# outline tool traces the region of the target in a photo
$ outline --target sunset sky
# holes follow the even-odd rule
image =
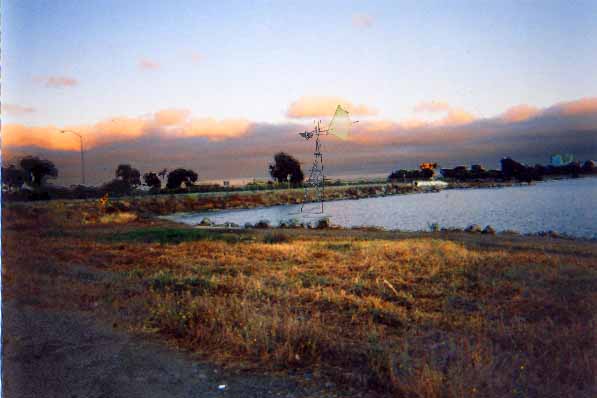
[[[504,1],[374,1],[252,2],[240,1],[32,1],[7,0],[2,2],[2,145],[4,164],[26,154],[36,154],[54,161],[60,169],[60,185],[79,182],[77,137],[58,133],[62,127],[83,133],[87,148],[88,181],[97,184],[110,180],[118,163],[130,163],[144,172],[164,168],[191,167],[204,179],[264,177],[274,153],[282,149],[298,157],[307,168],[312,147],[295,134],[311,126],[315,118],[329,117],[338,103],[345,106],[359,122],[345,142],[330,138],[324,145],[330,175],[379,174],[433,160],[447,167],[474,162],[496,167],[501,157],[508,155],[529,163],[546,162],[551,152],[571,152],[582,160],[597,157],[597,2]]]

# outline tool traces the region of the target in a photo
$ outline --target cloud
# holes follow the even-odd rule
[[[68,88],[76,86],[80,83],[78,80],[74,78],[65,76],[39,76],[34,78],[34,82],[35,81],[42,84],[46,87],[51,88]]]
[[[448,111],[452,108],[447,102],[439,101],[434,100],[434,101],[425,102],[421,102],[414,106],[413,109],[414,112],[429,112],[431,113]]]
[[[556,104],[548,108],[544,112],[545,114],[560,115],[580,115],[593,113],[597,112],[597,97],[588,97],[577,100],[568,102],[564,102]]]
[[[365,174],[388,173],[393,169],[416,167],[421,161],[437,161],[443,167],[452,167],[461,164],[481,163],[488,167],[499,167],[499,160],[506,155],[530,164],[547,162],[550,153],[573,153],[577,159],[596,159],[597,152],[597,98],[585,98],[538,109],[518,106],[492,117],[475,119],[461,124],[449,124],[416,119],[403,121],[366,119],[354,126],[347,140],[330,137],[323,138],[325,164],[329,177],[357,173]],[[171,108],[153,113],[145,117],[118,117],[94,124],[67,127],[84,133],[87,150],[86,159],[90,181],[98,184],[113,178],[114,169],[118,163],[129,162],[143,172],[174,167],[190,167],[197,171],[202,179],[265,177],[274,152],[287,151],[301,160],[305,171],[312,160],[313,142],[301,139],[297,133],[309,127],[306,123],[256,123],[241,119],[218,119],[195,117],[188,110]],[[9,124],[3,126],[3,157],[8,161],[18,155],[40,153],[56,163],[61,171],[60,183],[75,183],[79,180],[77,164],[78,138],[70,134],[60,134],[54,126],[40,127]],[[443,118],[454,108],[436,105],[418,107],[422,109],[433,109]],[[532,117],[523,116],[533,113]]]
[[[190,54],[190,57],[193,63],[197,64],[201,63],[204,59],[204,55],[196,51],[192,51]]]
[[[145,58],[144,58],[140,60],[138,65],[140,69],[145,70],[156,70],[160,68],[160,64],[158,62]]]
[[[501,119],[507,122],[521,122],[529,119],[537,115],[541,111],[537,108],[526,104],[522,104],[510,108],[501,115]]]
[[[22,106],[21,105],[5,103],[6,104],[2,104],[1,108],[3,112],[9,115],[16,116],[20,116],[29,114],[37,112],[36,111],[36,109],[32,107]]]
[[[353,26],[360,28],[368,28],[372,27],[374,22],[374,18],[370,15],[366,14],[354,14],[352,20]]]
[[[6,124],[2,126],[2,143],[3,147],[35,146],[52,150],[74,150],[78,149],[78,142],[74,142],[71,137],[67,137],[60,135],[58,129],[50,126],[44,127],[31,127],[20,124]]]
[[[552,141],[552,149],[557,149],[556,143],[560,142],[563,147],[557,151],[574,152],[573,147],[581,152],[589,153],[597,148],[597,98],[585,98],[574,101],[556,104],[548,108],[540,109],[526,105],[514,106],[496,117],[476,119],[466,112],[453,108],[448,103],[436,101],[418,104],[414,109],[418,112],[444,112],[446,116],[434,121],[409,120],[405,122],[383,121],[365,121],[356,126],[349,137],[356,142],[373,145],[388,145],[418,147],[439,146],[447,149],[456,145],[478,145],[490,148],[498,143],[504,147],[516,148],[533,139]],[[534,148],[526,148],[527,152],[539,152],[547,147],[541,141],[533,144]],[[575,141],[575,137],[592,137],[593,142],[585,142],[579,147]]]
[[[247,120],[241,119],[231,119],[218,121],[212,118],[193,118],[181,130],[181,136],[186,137],[206,137],[212,140],[220,140],[242,136],[247,133],[250,124]]]
[[[337,105],[341,105],[345,109],[353,116],[369,116],[377,114],[377,110],[373,108],[363,105],[355,105],[348,101],[338,97],[318,96],[306,96],[300,98],[289,106],[286,115],[291,118],[322,117],[331,117],[335,112]]]
[[[156,112],[154,116],[156,123],[161,126],[168,126],[180,124],[188,118],[190,114],[190,111],[186,109],[166,109]]]
[[[433,116],[442,115],[444,116],[430,121],[419,120],[421,125],[430,124],[442,126],[459,125],[471,122],[475,119],[474,115],[460,108],[453,107],[445,101],[431,101],[429,102],[421,102],[413,107],[413,111],[416,113],[426,113]],[[411,121],[412,125],[417,119]]]
[[[219,120],[212,118],[190,118],[190,111],[182,109],[166,109],[154,113],[149,117],[114,117],[91,125],[53,126],[33,127],[20,124],[7,124],[3,126],[3,146],[18,147],[34,146],[54,150],[79,150],[79,140],[71,134],[62,134],[61,129],[75,131],[83,135],[85,147],[89,149],[140,139],[146,137],[159,137],[165,140],[194,137],[199,137],[214,141],[237,137],[247,133],[251,123],[243,119],[229,119]]]

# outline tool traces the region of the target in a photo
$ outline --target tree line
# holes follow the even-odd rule
[[[594,174],[597,173],[597,169],[594,161],[590,160],[582,162],[576,161],[562,166],[537,164],[532,167],[508,157],[507,157],[500,160],[500,170],[493,169],[487,170],[482,165],[474,164],[468,168],[465,166],[459,166],[452,168],[441,168],[440,173],[444,179],[461,182],[482,180],[499,181],[515,180],[523,182],[527,182],[543,180],[545,177],[562,176],[578,177],[582,175]],[[405,182],[419,180],[431,180],[435,174],[433,169],[439,167],[435,164],[434,167],[417,170],[410,170],[402,169],[394,171],[388,176],[388,181],[399,182]]]
[[[115,168],[114,179],[97,187],[77,185],[66,188],[48,185],[48,180],[57,178],[59,174],[58,169],[52,161],[34,156],[25,156],[15,164],[11,164],[2,168],[2,184],[6,199],[25,199],[36,200],[47,199],[51,197],[74,198],[90,198],[102,196],[107,193],[114,196],[124,196],[136,193],[141,186],[147,186],[149,194],[186,192],[197,189],[198,174],[193,169],[177,168],[172,170],[150,171],[143,174],[136,168],[129,164],[120,164]],[[299,161],[288,153],[280,152],[274,155],[273,163],[267,166],[269,173],[273,180],[279,183],[289,184],[296,187],[302,184],[304,177]],[[219,184],[206,185],[204,189],[220,189]]]
[[[164,181],[168,190],[175,191],[190,187],[198,180],[198,174],[191,169],[179,168],[169,171],[165,169],[158,172],[148,172],[141,176],[140,171],[129,164],[121,164],[116,167],[114,179],[98,187],[88,187],[77,185],[71,187],[72,195],[67,195],[65,188],[57,187],[51,187],[47,185],[48,180],[57,178],[59,174],[58,169],[52,161],[34,156],[25,156],[16,164],[11,164],[6,167],[2,166],[2,181],[3,189],[9,197],[28,199],[49,199],[50,192],[58,196],[93,197],[107,193],[119,196],[132,194],[139,186],[144,185],[148,186],[150,191],[155,193],[160,192]]]

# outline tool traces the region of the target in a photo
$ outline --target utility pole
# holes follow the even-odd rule
[[[80,142],[80,146],[81,168],[81,185],[85,185],[85,170],[84,155],[83,138],[81,134],[77,132],[69,130],[60,130],[61,133],[71,133],[79,137]]]

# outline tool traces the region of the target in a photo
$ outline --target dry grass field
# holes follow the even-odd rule
[[[38,307],[89,311],[123,329],[144,333],[227,366],[266,372],[306,370],[364,392],[400,397],[597,397],[597,242],[520,236],[455,233],[405,233],[368,230],[285,230],[210,231],[187,228],[135,214],[85,217],[75,202],[68,205],[7,205],[3,210],[3,291],[6,298]]]

